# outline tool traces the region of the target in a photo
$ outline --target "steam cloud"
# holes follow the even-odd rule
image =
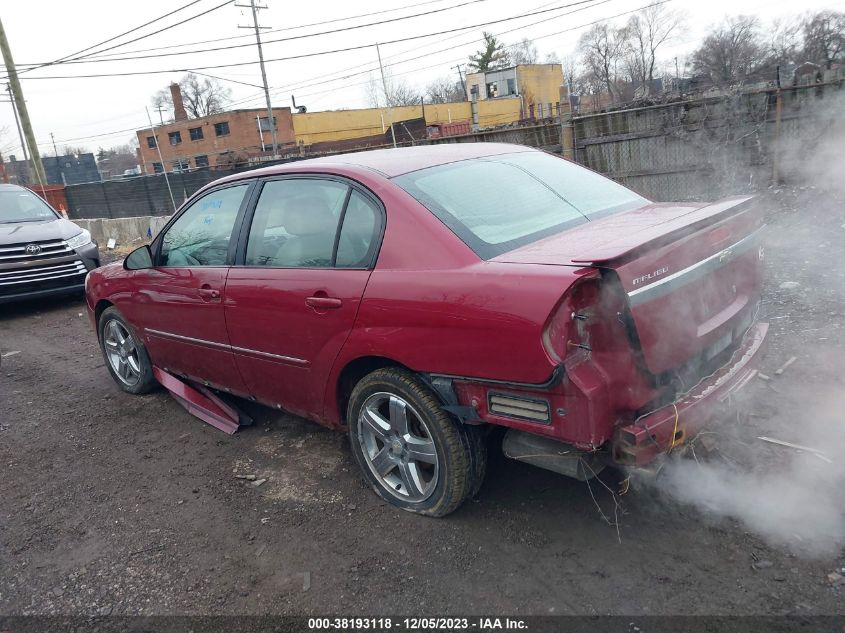
[[[745,459],[734,464],[717,458],[704,462],[691,459],[673,460],[666,464],[655,483],[659,491],[674,501],[691,504],[710,516],[736,518],[773,545],[784,547],[798,554],[816,557],[834,555],[845,543],[845,460],[842,456],[845,445],[845,426],[842,419],[845,408],[845,398],[826,403],[821,409],[809,410],[804,420],[793,420],[792,430],[781,428],[771,432],[780,438],[794,440],[806,446],[821,448],[829,461],[807,452],[802,452],[786,447],[755,445],[745,450]],[[730,453],[729,443],[736,440],[727,439],[726,453]]]
[[[836,556],[845,544],[845,359],[837,342],[842,335],[835,318],[837,314],[824,311],[818,323],[833,344],[822,358],[807,359],[803,369],[788,369],[785,396],[789,410],[755,422],[751,429],[730,420],[715,430],[721,454],[698,460],[686,458],[668,460],[657,479],[647,484],[666,500],[695,506],[706,518],[735,518],[771,544],[810,557]],[[825,239],[842,242],[827,231],[845,228],[845,98],[839,96],[803,106],[810,116],[801,121],[801,129],[783,137],[780,144],[781,174],[788,186],[811,187],[826,194],[825,212],[831,213],[830,226],[809,226],[816,232],[805,241],[792,239],[787,228],[778,247],[790,262],[790,274],[795,274],[795,261],[816,269],[807,273],[807,286],[822,268],[827,285],[795,299],[790,310],[812,312],[816,298],[826,296],[845,308],[845,288],[842,283],[842,252],[818,256],[818,242]],[[823,450],[827,460],[809,452],[766,444],[755,438],[760,434]],[[793,330],[786,354],[813,354],[810,350],[797,349],[802,343]],[[794,218],[803,215],[799,222],[817,222],[811,209],[796,209]],[[808,364],[818,368],[827,378],[816,382],[805,374]],[[829,280],[838,279],[832,287]]]

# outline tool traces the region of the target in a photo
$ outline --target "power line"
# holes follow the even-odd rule
[[[644,6],[590,22],[533,38],[532,41],[552,37],[583,28],[599,23],[634,13],[650,7],[665,4],[673,0],[662,0]],[[304,97],[318,96],[326,93],[336,91],[340,89],[364,85],[368,84],[368,81],[352,83],[313,93],[306,93],[300,97]],[[454,63],[461,60],[454,59],[449,62],[442,62],[397,73],[393,76],[399,76],[413,73],[443,65],[445,63]],[[457,47],[450,47],[450,49],[444,49],[404,61],[411,61]],[[513,44],[508,47],[512,47],[519,44]],[[607,2],[611,0],[602,0],[602,2]]]
[[[172,69],[155,70],[115,73],[103,73],[76,75],[31,77],[25,78],[29,80],[97,78],[108,77],[131,76],[188,72],[194,70],[209,70],[254,65],[256,61],[249,61],[207,66],[197,66]],[[467,26],[380,42],[381,45],[386,45],[421,39],[511,21],[579,5],[590,3],[595,0],[580,0],[550,9],[540,10],[500,19],[483,22]],[[320,51],[264,60],[268,62],[286,61],[364,49],[374,47],[376,43],[369,43],[360,45],[337,49]]]
[[[34,67],[19,71],[20,73],[55,64],[76,56],[113,41],[143,28],[181,11],[203,0],[192,0],[192,1],[168,13],[158,17],[141,25],[120,34],[98,43],[70,54],[66,55],[51,62],[48,62]],[[103,52],[99,50],[96,54]]]
[[[292,84],[273,89],[275,94],[288,90],[314,87],[374,72],[379,67],[373,67],[365,70],[349,74],[341,77],[310,83]],[[570,15],[577,12],[590,9],[615,0],[591,0],[596,3],[578,8],[550,18],[546,18],[524,25],[495,33],[499,36]],[[389,67],[414,61],[459,48],[472,44],[476,40],[473,40],[422,54],[409,58],[387,64]],[[435,67],[442,64],[435,64],[425,67],[403,72],[398,74],[406,74]],[[235,101],[234,104],[246,103],[256,100],[258,96],[251,97]],[[351,84],[346,84],[340,88],[357,86],[366,84],[368,82],[359,82]],[[302,95],[304,97],[322,94],[322,92]],[[371,64],[367,63],[352,67],[348,70]],[[506,46],[512,48],[520,44],[516,43]],[[453,60],[448,63],[454,63],[463,60]]]
[[[659,0],[661,1],[648,4],[635,9],[619,13],[558,31],[533,38],[534,41],[546,38],[577,30],[596,24],[634,13],[650,7],[665,4],[673,0]],[[94,135],[69,139],[61,140],[62,143],[116,135],[127,132],[131,132],[146,128],[143,125],[132,128]],[[445,63],[454,63],[461,60],[453,60],[450,62],[443,62],[424,67],[411,69],[397,74],[398,75],[408,74],[419,71],[442,65]],[[362,85],[367,82],[359,82],[329,89],[333,91],[340,88],[351,87],[358,85]],[[424,55],[424,57],[441,52],[446,50],[450,50],[456,47],[450,47],[449,49],[445,49]],[[302,96],[313,96],[322,94],[329,91],[323,91],[304,95]],[[601,0],[600,5],[613,0]],[[404,63],[410,61],[414,61],[414,59],[408,59],[398,63]],[[324,82],[325,83],[341,80],[341,78]],[[516,29],[511,29],[511,31],[518,30],[518,28],[527,28],[525,27],[519,27]],[[260,108],[250,108],[257,110]],[[503,33],[509,32],[505,30]]]
[[[314,83],[308,83],[298,82],[279,87],[271,88],[277,96],[280,92],[300,88],[305,88],[343,80],[356,76],[367,74],[376,71],[377,67],[371,66],[372,62],[367,62],[329,73],[333,75],[365,67],[370,67],[363,71],[340,76]],[[518,31],[543,22],[560,18],[575,12],[603,4],[611,0],[603,0],[591,6],[568,12],[562,14],[496,33],[497,36]],[[459,33],[437,40],[433,42],[402,51],[385,57],[385,60],[394,59],[401,56],[419,49],[460,37],[464,33]],[[474,40],[456,46],[431,52],[424,55],[391,63],[387,66],[397,65],[456,48],[474,43]],[[258,99],[263,93],[258,94],[236,100],[233,104],[247,103]],[[530,8],[530,12],[556,3],[555,1]],[[468,27],[462,30],[469,30],[474,27]]]
[[[390,13],[406,9],[411,8],[444,2],[446,0],[429,0],[425,2],[421,2],[383,10],[313,23],[268,30],[265,34],[282,32],[326,24],[372,16],[386,13]],[[130,54],[150,52],[206,44],[210,43],[251,38],[251,35],[240,35],[236,36],[225,37],[172,45],[127,51],[122,51],[118,53],[111,53],[106,55],[112,56],[123,54]],[[99,55],[101,52],[95,52],[92,57]]]
[[[268,40],[264,41],[264,44],[278,43],[332,34],[395,22],[434,14],[459,8],[470,5],[490,1],[488,0],[465,0],[459,4],[409,15],[358,25],[343,27],[326,31]],[[243,48],[253,46],[253,42],[210,48],[148,55],[117,57],[106,59],[83,59],[79,58],[61,62],[65,64],[100,63],[106,62],[125,61],[166,57],[213,52]],[[227,0],[226,4],[233,0]]]
[[[223,0],[225,1],[211,8],[187,18],[181,21],[152,32],[113,46],[97,51],[97,55],[106,51],[115,49],[152,36],[182,25],[220,9],[229,4],[233,3],[235,0]],[[82,57],[77,57],[61,62],[62,64],[73,63],[83,63],[78,61]]]

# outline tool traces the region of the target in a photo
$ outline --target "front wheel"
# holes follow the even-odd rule
[[[397,368],[387,368],[373,371],[358,383],[351,394],[347,417],[352,450],[366,480],[380,496],[401,509],[426,515],[439,517],[451,513],[476,489],[484,471],[478,465],[486,465],[485,446],[472,435],[478,430],[465,427],[451,418],[442,408],[433,392],[409,371]]]
[[[100,346],[109,372],[120,388],[129,393],[136,394],[145,394],[157,385],[150,360],[144,347],[135,337],[132,330],[121,313],[113,306],[103,311],[98,322]]]

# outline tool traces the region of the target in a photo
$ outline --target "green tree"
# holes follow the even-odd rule
[[[469,68],[474,72],[485,72],[507,66],[510,61],[510,57],[503,43],[498,40],[493,34],[485,31],[483,33],[484,49],[477,52],[469,57]]]

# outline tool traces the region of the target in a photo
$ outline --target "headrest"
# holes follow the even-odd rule
[[[335,228],[335,221],[328,203],[320,196],[310,195],[293,198],[285,203],[285,230],[289,235],[301,236],[333,232]]]

